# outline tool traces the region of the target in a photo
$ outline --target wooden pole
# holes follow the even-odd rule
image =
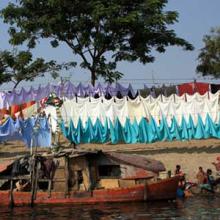
[[[147,180],[145,178],[144,183],[144,201],[148,200],[147,199]]]
[[[65,198],[69,193],[69,159],[66,155],[65,158]]]
[[[52,184],[52,179],[49,179],[48,184],[48,198],[52,197],[51,196],[51,192]]]
[[[36,164],[36,171],[35,180],[34,193],[34,200],[36,200],[37,193],[38,187],[38,179],[39,175],[38,162]]]
[[[13,192],[13,178],[11,178],[10,183],[10,188],[9,201],[9,207],[12,208],[14,207],[14,203]]]
[[[31,204],[29,205],[33,206],[34,204],[34,196],[35,182],[35,173],[36,169],[35,171],[36,167],[35,169],[36,164],[36,160],[34,155],[33,157],[32,157],[34,161],[33,162],[33,169],[31,175]]]

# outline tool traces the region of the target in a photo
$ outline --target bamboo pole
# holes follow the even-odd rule
[[[67,156],[65,156],[65,198],[69,193],[69,160]]]
[[[144,183],[144,201],[148,200],[147,199],[147,180],[145,178]]]
[[[33,169],[31,173],[31,204],[29,205],[33,206],[34,204],[34,195],[35,181],[35,173],[36,169],[35,171],[36,167],[35,169],[36,164],[36,160],[34,155],[33,157],[32,157],[34,161],[33,162]]]
[[[10,188],[9,201],[9,207],[12,208],[14,207],[14,203],[13,192],[13,179],[11,179],[10,182]]]

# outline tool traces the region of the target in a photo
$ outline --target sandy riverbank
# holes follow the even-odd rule
[[[183,170],[187,175],[187,179],[194,180],[197,171],[199,166],[203,166],[205,170],[208,168],[215,170],[211,162],[215,161],[215,158],[220,155],[220,140],[214,139],[209,139],[207,140],[180,141],[166,142],[159,142],[151,144],[119,144],[115,145],[107,144],[83,144],[79,146],[83,149],[101,149],[107,151],[114,151],[134,153],[147,156],[152,158],[157,159],[163,162],[168,170],[174,171],[176,164],[180,164]],[[9,142],[5,145],[1,144],[0,147],[0,162],[6,160],[20,156],[29,153],[29,149],[26,148],[23,143],[19,142]],[[68,142],[63,142],[63,144],[66,148],[68,146]],[[44,149],[38,149],[41,150],[46,150]]]

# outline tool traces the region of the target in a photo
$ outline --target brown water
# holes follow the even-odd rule
[[[28,219],[33,220],[52,220],[65,219],[80,220],[147,220],[156,219],[160,220],[165,219],[175,219],[179,220],[182,219],[186,219],[211,220],[220,219],[220,197],[211,195],[209,196],[205,195],[207,196],[193,197],[184,200],[180,200],[169,202],[140,203],[127,203],[107,204],[85,205],[67,205],[45,206],[35,206],[34,208],[26,207],[22,207],[11,209],[4,207],[0,207],[0,220],[24,220]]]

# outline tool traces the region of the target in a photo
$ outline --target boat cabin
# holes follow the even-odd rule
[[[36,190],[43,191],[47,190],[57,192],[66,192],[66,194],[77,191],[82,192],[90,192],[95,189],[103,189],[122,188],[134,186],[145,182],[146,181],[154,181],[154,179],[158,177],[158,172],[166,170],[161,162],[136,155],[110,152],[96,151],[75,151],[73,152],[63,152],[56,155],[35,155],[35,157],[27,157],[21,158],[8,165],[0,174],[0,190],[7,190],[11,187],[15,190],[17,181],[22,179],[30,182],[30,187],[26,189],[30,191],[33,187],[33,182],[36,182]],[[12,187],[9,180],[13,180]]]

